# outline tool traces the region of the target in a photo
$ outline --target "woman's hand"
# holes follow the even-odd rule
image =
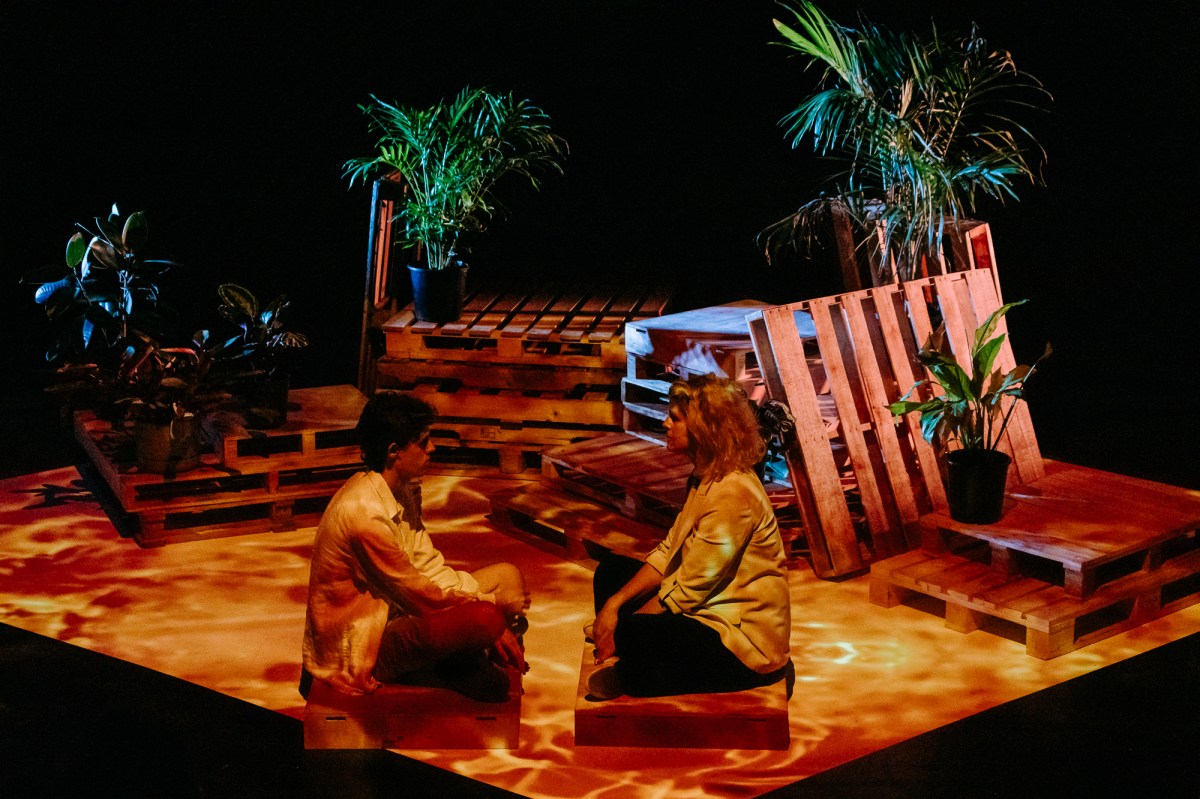
[[[618,620],[617,608],[610,603],[606,603],[596,617],[592,633],[595,644],[595,662],[598,664],[612,657],[615,653],[614,633]]]

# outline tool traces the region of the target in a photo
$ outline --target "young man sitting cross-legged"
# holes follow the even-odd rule
[[[357,427],[367,470],[353,475],[332,499],[320,522],[313,548],[300,691],[306,697],[315,678],[346,694],[365,694],[388,682],[446,686],[481,701],[504,701],[509,687],[505,666],[528,670],[517,635],[522,631],[530,599],[521,572],[509,563],[496,563],[468,572],[450,568],[425,531],[411,484],[425,470],[432,450],[429,433],[436,411],[425,402],[403,394],[381,393],[368,400]]]

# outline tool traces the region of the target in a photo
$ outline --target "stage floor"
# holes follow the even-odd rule
[[[423,481],[426,521],[446,556],[458,566],[507,559],[523,567],[533,594],[519,748],[512,751],[401,751],[404,755],[527,797],[752,797],[944,725],[1200,631],[1199,605],[1046,662],[1026,655],[1023,643],[982,631],[965,635],[946,629],[939,617],[906,606],[886,610],[868,603],[866,576],[838,582],[819,581],[804,569],[790,574],[793,609],[792,651],[799,678],[790,709],[791,747],[785,751],[646,749],[574,746],[573,713],[584,625],[591,620],[590,571],[501,534],[486,518],[490,493],[519,483],[513,478],[430,476]],[[313,529],[207,540],[144,550],[118,534],[77,470],[66,468],[0,481],[0,622],[159,671],[296,719],[304,707],[296,689]]]

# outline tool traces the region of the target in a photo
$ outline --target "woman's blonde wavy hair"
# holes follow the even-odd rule
[[[735,471],[752,471],[765,455],[766,447],[750,400],[737,381],[706,374],[673,383],[669,390],[669,407],[677,410],[687,425],[690,453],[700,475],[707,479],[715,480]]]

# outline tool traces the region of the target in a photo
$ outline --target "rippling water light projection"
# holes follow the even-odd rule
[[[526,643],[531,669],[525,680],[519,748],[513,751],[406,751],[402,754],[528,797],[750,797],[1200,630],[1200,605],[1047,662],[1025,655],[1024,644],[982,631],[965,635],[946,629],[938,617],[909,607],[884,609],[869,604],[866,577],[836,582],[819,581],[804,569],[790,574],[794,624],[791,644],[799,682],[789,707],[791,744],[787,751],[652,749],[573,746],[573,715],[584,626],[591,620],[590,571],[499,533],[486,519],[489,494],[514,485],[511,479],[431,476],[424,481],[425,520],[449,559],[461,566],[508,559],[525,569],[534,597]],[[312,529],[217,539],[143,549],[117,533],[77,472],[71,468],[0,481],[0,621],[156,670],[293,717],[300,718],[304,707],[296,691]]]

